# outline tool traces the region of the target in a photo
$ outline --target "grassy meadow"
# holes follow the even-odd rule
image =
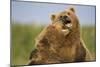
[[[35,41],[34,40],[39,33],[41,32],[44,27],[45,26],[41,26],[32,24],[33,25],[25,24],[11,24],[11,65],[27,65],[27,64],[29,60],[29,56],[31,51],[35,48],[34,45]],[[95,59],[95,53],[96,45],[96,41],[95,36],[96,38],[95,33],[95,27],[93,26],[85,26],[81,27],[81,29],[82,37],[86,44],[87,48],[89,48],[89,49],[93,55]]]

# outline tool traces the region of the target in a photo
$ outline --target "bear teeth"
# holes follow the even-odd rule
[[[64,26],[71,27],[72,27],[72,24],[67,24]]]

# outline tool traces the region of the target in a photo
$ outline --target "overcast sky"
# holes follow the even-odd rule
[[[51,22],[50,17],[50,15],[56,12],[59,12],[64,10],[68,8],[70,5],[66,4],[58,4],[44,3],[29,2],[12,1],[12,4],[11,9],[12,7],[11,12],[11,19],[14,21],[19,21],[16,23],[20,22],[18,23],[26,23],[31,24],[29,23],[34,23],[34,21],[39,24],[49,24]],[[78,5],[74,5],[76,12],[76,14],[78,17],[81,25],[85,24],[86,25],[90,25],[90,24],[94,25],[95,23],[95,6],[90,6]]]

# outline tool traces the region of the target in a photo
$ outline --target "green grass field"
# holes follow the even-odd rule
[[[31,51],[35,48],[34,45],[35,41],[34,40],[39,33],[41,32],[44,27],[44,26],[29,25],[16,24],[12,24],[11,27],[11,65],[27,65],[27,64],[29,60],[29,56]],[[89,47],[89,51],[90,50],[94,57],[95,58],[96,43],[96,41],[95,36],[96,38],[95,33],[95,27],[93,26],[83,26],[81,29],[82,37],[85,42],[86,45],[88,49]]]

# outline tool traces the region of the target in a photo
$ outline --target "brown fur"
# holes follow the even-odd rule
[[[32,53],[30,59],[30,64],[29,62],[30,66],[32,64],[47,64],[54,63],[69,62],[76,62],[87,61],[91,61],[91,57],[90,53],[83,42],[80,35],[80,27],[78,19],[75,13],[75,10],[72,8],[70,8],[64,11],[51,16],[52,22],[54,22],[50,25],[49,25],[46,27],[44,29],[37,38],[36,41],[36,48],[35,52]],[[66,28],[66,29],[64,28],[64,24],[62,24],[62,22],[58,20],[60,16],[64,16],[64,15],[68,16],[71,20],[72,27],[70,27],[71,30],[68,29],[70,28]],[[62,32],[63,29],[65,29],[66,30],[67,34],[65,35],[64,33],[66,32]]]

